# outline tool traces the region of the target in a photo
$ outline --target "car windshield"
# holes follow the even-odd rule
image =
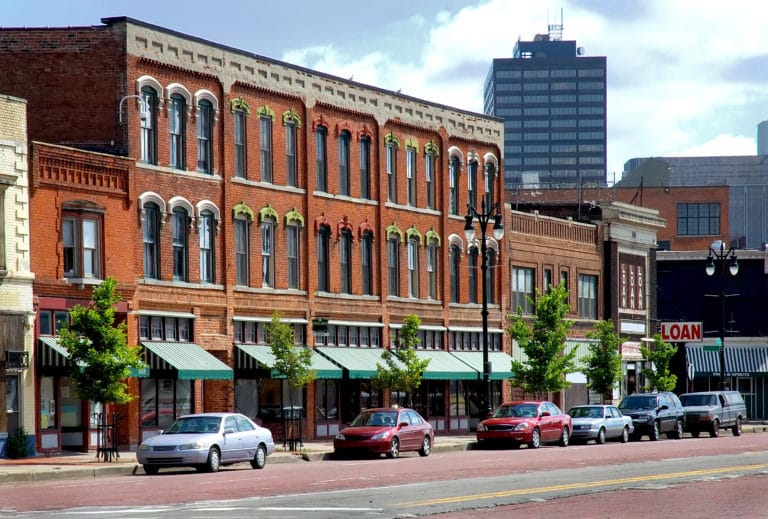
[[[716,405],[717,403],[715,395],[699,395],[691,394],[689,395],[682,395],[680,398],[683,406],[701,406]]]
[[[604,416],[603,407],[592,406],[594,407],[574,407],[569,410],[568,414],[574,418],[601,418]]]
[[[504,406],[497,408],[493,415],[494,418],[511,417],[534,417],[538,416],[538,406],[534,404],[514,404],[516,405]]]
[[[651,396],[629,395],[620,403],[619,409],[656,409],[656,397]]]
[[[219,431],[221,421],[221,417],[209,416],[207,417],[183,417],[176,420],[164,431],[164,434],[179,434],[202,433],[214,433]]]
[[[350,425],[353,427],[378,426],[397,426],[397,418],[398,414],[397,411],[362,411],[353,421]]]

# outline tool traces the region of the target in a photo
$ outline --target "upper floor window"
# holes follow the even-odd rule
[[[477,246],[472,246],[469,251],[468,258],[468,289],[469,303],[477,303],[479,271],[478,261],[479,253]]]
[[[64,276],[75,278],[102,278],[101,268],[103,212],[89,203],[65,205],[62,216],[62,235],[64,266]]]
[[[235,176],[241,178],[246,178],[247,168],[247,152],[246,129],[246,111],[242,108],[237,108],[234,112],[234,141],[235,153],[234,162]]]
[[[432,152],[428,152],[425,157],[425,169],[426,191],[426,204],[428,209],[435,209],[435,154]]]
[[[484,179],[485,189],[485,198],[486,196],[485,205],[487,209],[493,208],[494,201],[494,197],[493,193],[495,180],[496,176],[496,169],[493,163],[487,162],[485,165],[485,175]]]
[[[516,314],[520,308],[524,314],[533,314],[533,305],[532,301],[534,296],[534,270],[529,268],[514,267],[512,274],[512,309]]]
[[[183,317],[163,316],[153,316],[141,315],[139,321],[139,337],[141,340],[172,341],[187,342],[192,340],[192,319]]]
[[[461,248],[455,244],[450,245],[450,303],[460,303],[459,276],[459,272],[461,256]]]
[[[370,159],[371,139],[367,136],[363,136],[360,140],[360,198],[369,199],[371,198],[370,185]]]
[[[185,119],[186,103],[184,97],[179,94],[171,94],[169,112],[170,150],[170,167],[178,169],[186,169],[185,162]]]
[[[432,239],[428,241],[426,250],[427,256],[427,269],[428,295],[429,299],[438,300],[438,288],[437,284],[438,276],[438,247],[435,240]]]
[[[584,275],[580,274],[578,277],[578,307],[579,317],[589,319],[597,319],[597,276],[591,275]]]
[[[487,267],[485,275],[486,277],[486,283],[485,287],[486,291],[486,300],[488,304],[495,304],[495,276],[497,256],[495,249],[488,247],[486,251]]]
[[[327,129],[322,126],[318,126],[316,130],[316,157],[317,179],[317,191],[327,192]]]
[[[459,175],[459,159],[455,156],[451,156],[449,164],[449,211],[451,215],[459,215],[459,199],[458,195]]]
[[[143,207],[144,218],[143,225],[143,252],[144,274],[144,278],[159,279],[160,276],[159,269],[160,260],[159,255],[160,215],[160,209],[156,203],[145,203]]]
[[[407,202],[409,206],[416,206],[416,201],[417,197],[416,194],[417,190],[416,175],[416,166],[417,152],[416,148],[410,146],[406,148],[406,172],[407,182],[406,186],[407,194]]]
[[[350,150],[351,134],[347,131],[342,131],[339,136],[338,145],[339,188],[339,194],[349,196],[350,194],[350,170],[349,166],[350,160]]]
[[[396,171],[397,167],[396,160],[396,153],[397,149],[393,143],[387,143],[386,148],[386,164],[388,188],[388,201],[393,202],[397,202],[397,184]]]
[[[477,173],[478,163],[475,161],[470,161],[467,166],[467,174],[468,204],[477,209],[476,191]]]
[[[410,298],[419,298],[419,238],[414,236],[409,239],[407,248],[408,258],[408,290]]]
[[[198,105],[197,124],[198,152],[198,158],[197,169],[202,172],[209,173],[213,172],[213,123],[214,119],[213,106],[209,100],[201,100]]]
[[[543,278],[544,286],[544,293],[547,294],[551,292],[553,285],[553,274],[552,269],[546,268],[544,271],[544,280]]]
[[[261,181],[271,183],[273,182],[272,154],[272,117],[268,116],[260,116],[260,149],[261,171]]]
[[[267,345],[267,326],[270,324],[266,322],[259,322],[235,320],[233,324],[234,334],[234,339],[236,343],[253,344],[260,344]],[[293,332],[294,345],[304,345],[305,325],[297,323],[290,325]]]
[[[172,233],[173,255],[173,279],[177,281],[188,281],[188,237],[189,217],[187,211],[183,208],[178,207],[173,210],[172,217]]]
[[[261,245],[262,267],[262,286],[267,287],[274,288],[275,255],[274,252],[274,235],[275,223],[272,218],[265,218],[261,223]]]
[[[298,187],[297,178],[297,122],[290,121],[285,124],[286,168],[286,185],[293,187]]]
[[[48,310],[38,310],[39,320],[39,327],[40,335],[58,335],[58,331],[62,329],[63,326],[69,322],[69,312],[65,310],[54,311]]]
[[[677,206],[677,235],[682,236],[720,235],[720,203],[679,203]]]
[[[329,292],[329,253],[330,229],[324,225],[318,227],[317,236],[317,275],[318,291]]]
[[[147,86],[142,88],[141,94],[148,116],[141,120],[141,160],[148,163],[157,165],[157,135],[156,131],[157,123],[157,103],[158,95],[155,89]]]
[[[362,235],[361,244],[362,284],[362,293],[365,295],[373,295],[373,233],[369,231],[365,231]]]
[[[200,281],[206,283],[215,283],[215,263],[214,234],[216,225],[214,215],[209,211],[204,211],[200,214],[199,221],[199,238],[200,260]]]
[[[300,246],[299,235],[300,227],[295,223],[289,223],[285,228],[287,256],[288,262],[288,288],[293,289],[298,289],[300,280]]]
[[[236,284],[243,286],[249,286],[249,260],[250,254],[249,250],[250,246],[249,241],[249,221],[243,214],[234,219],[235,248]]]
[[[340,237],[340,268],[341,292],[347,294],[352,294],[352,266],[351,262],[352,244],[352,232],[348,229],[342,229]]]
[[[399,267],[399,236],[395,234],[390,236],[387,241],[388,274],[388,283],[389,295],[394,296],[400,296]]]

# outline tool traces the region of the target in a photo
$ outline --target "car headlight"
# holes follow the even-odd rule
[[[142,443],[142,444],[139,445],[138,450],[141,451],[149,451],[151,450],[150,446],[147,445]]]
[[[200,441],[191,442],[179,445],[178,450],[192,450],[203,449],[208,447],[208,442]]]
[[[345,436],[341,433],[338,433],[335,437],[336,440],[345,440]]]
[[[513,429],[516,431],[527,431],[530,427],[529,423],[525,422],[523,422],[519,424]]]
[[[487,429],[485,425],[481,423],[480,422],[477,426],[476,431],[479,432],[483,432],[487,431]]]
[[[379,433],[375,434],[370,438],[373,440],[379,440],[388,438],[390,435],[390,431],[386,431]]]

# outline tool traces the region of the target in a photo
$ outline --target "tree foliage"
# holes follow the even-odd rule
[[[621,378],[621,357],[619,351],[619,344],[623,341],[616,332],[612,321],[608,320],[598,321],[593,331],[588,333],[587,337],[596,341],[589,344],[588,355],[581,359],[585,364],[584,372],[587,377],[589,388],[601,395],[601,402],[611,398],[614,386]]]
[[[568,294],[563,283],[544,294],[537,290],[535,300],[531,300],[535,310],[532,327],[529,327],[522,313],[522,309],[518,309],[518,313],[507,315],[511,323],[507,328],[507,333],[516,341],[527,357],[526,363],[515,360],[511,361],[513,374],[512,384],[529,392],[538,394],[559,391],[568,387],[569,383],[566,379],[567,374],[575,371],[575,349],[566,352],[565,341],[568,330],[573,326],[574,322],[564,318],[569,311]]]
[[[135,396],[128,393],[125,381],[129,376],[132,369],[143,369],[145,365],[140,356],[139,348],[127,346],[127,326],[124,321],[115,325],[115,305],[122,300],[116,289],[117,281],[112,278],[108,278],[93,289],[90,305],[84,307],[79,305],[72,308],[69,313],[69,322],[63,324],[62,328],[58,333],[59,344],[67,350],[75,367],[71,374],[79,395],[82,399],[101,403],[114,403],[123,404],[132,400]]]
[[[293,329],[291,325],[281,321],[281,312],[274,312],[271,320],[265,327],[267,341],[275,358],[274,370],[284,376],[289,386],[293,389],[300,389],[312,382],[316,377],[316,372],[311,368],[312,360],[312,351],[308,348],[295,346]]]
[[[653,345],[651,349],[641,344],[640,349],[643,356],[647,361],[647,367],[643,368],[642,372],[647,382],[644,388],[647,391],[670,391],[674,390],[677,380],[677,376],[671,373],[670,368],[671,359],[677,351],[678,347],[663,341],[659,333],[653,336]]]
[[[405,393],[408,407],[413,407],[413,401],[412,392],[419,388],[422,381],[423,374],[429,363],[430,359],[420,359],[414,349],[419,343],[418,332],[421,323],[419,317],[411,313],[404,320],[398,334],[398,339],[394,348],[384,349],[381,355],[385,365],[377,363],[377,374],[372,382],[378,387],[385,387],[395,391],[401,391]]]

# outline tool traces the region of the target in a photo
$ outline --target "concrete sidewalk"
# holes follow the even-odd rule
[[[59,455],[49,456],[38,456],[19,459],[0,458],[0,485],[13,483],[82,478],[93,478],[103,476],[136,475],[144,475],[143,470],[136,460],[135,452],[119,452],[119,458],[109,463],[96,458],[95,453],[66,452]],[[320,461],[331,456],[333,452],[333,440],[321,441],[303,441],[303,448],[294,452],[284,449],[278,442],[276,450],[267,460],[267,464]],[[454,435],[436,436],[432,452],[470,450],[475,443],[474,433],[464,435]]]

